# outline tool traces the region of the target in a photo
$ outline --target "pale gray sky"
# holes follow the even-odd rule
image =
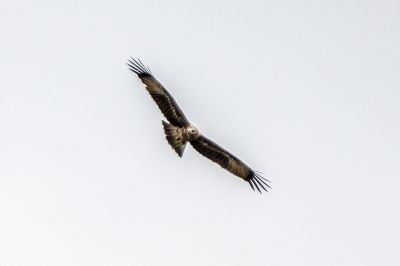
[[[398,1],[130,1],[4,1],[0,2],[0,216],[0,266],[128,265],[135,266],[166,265],[204,266],[259,265],[399,265],[400,223],[398,188],[400,184],[400,22]],[[190,120],[205,134],[272,180],[272,192],[262,195],[253,192],[248,184],[233,176],[188,147],[181,160],[164,140],[161,122],[162,116],[140,82],[126,67],[128,56],[140,57],[174,96]]]

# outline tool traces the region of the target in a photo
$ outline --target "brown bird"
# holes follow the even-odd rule
[[[267,188],[272,188],[266,183],[270,181],[261,176],[258,172],[252,169],[239,159],[200,133],[198,129],[190,123],[170,93],[164,88],[160,82],[155,79],[150,69],[143,64],[139,59],[133,59],[128,62],[129,69],[138,75],[138,76],[145,85],[147,90],[166,118],[170,123],[162,121],[166,138],[168,142],[181,158],[188,142],[201,154],[219,165],[233,174],[241,178],[249,183],[252,189],[256,188],[261,193],[262,189],[267,191]]]

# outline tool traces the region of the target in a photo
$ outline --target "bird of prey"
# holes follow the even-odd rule
[[[137,74],[146,87],[147,90],[169,123],[162,120],[163,126],[167,141],[179,156],[182,157],[187,143],[188,142],[201,154],[230,172],[235,175],[248,182],[253,190],[257,189],[262,194],[261,190],[266,190],[271,187],[266,183],[270,181],[263,177],[256,171],[252,169],[239,159],[203,135],[199,131],[194,125],[190,123],[183,112],[169,92],[165,88],[153,75],[150,69],[143,64],[140,60],[131,58],[128,62],[129,69]]]

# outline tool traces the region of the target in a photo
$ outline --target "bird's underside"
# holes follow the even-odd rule
[[[129,68],[138,76],[145,85],[147,90],[161,111],[169,122],[162,121],[163,126],[167,141],[180,157],[182,157],[186,146],[188,142],[201,154],[230,172],[248,182],[253,190],[257,189],[260,193],[270,187],[268,183],[269,181],[263,177],[257,172],[252,169],[239,159],[218,145],[201,134],[198,129],[191,124],[172,96],[153,76],[149,68],[144,66],[140,60],[131,59],[128,64]]]

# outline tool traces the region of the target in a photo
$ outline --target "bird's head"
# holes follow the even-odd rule
[[[200,134],[198,129],[192,125],[190,125],[186,128],[187,136],[188,140],[192,140],[197,138]]]

